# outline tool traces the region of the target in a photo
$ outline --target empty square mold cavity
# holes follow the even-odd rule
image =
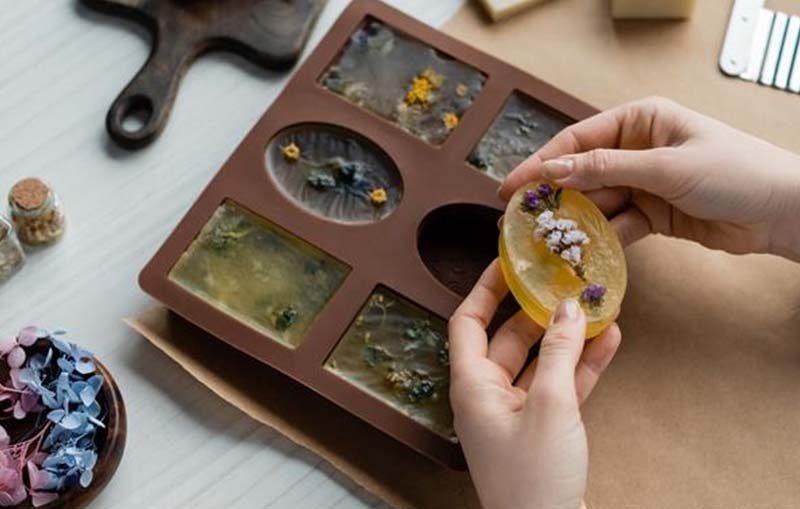
[[[455,441],[452,412],[449,401],[449,347],[446,321],[386,288],[379,286],[374,291],[326,362],[325,368],[451,441]]]
[[[538,101],[520,92],[514,92],[506,102],[502,110],[487,132],[469,156],[469,163],[479,170],[500,181],[518,165],[528,157],[534,153],[573,121]]]
[[[386,153],[375,144],[364,137],[344,128],[325,124],[307,123],[285,128],[267,146],[266,161],[268,170],[282,191],[303,208],[324,218],[343,223],[366,223],[378,221],[389,215],[400,202],[403,192],[403,183],[398,169]]]
[[[442,144],[473,102],[485,83],[485,76],[479,71],[440,52],[425,44],[401,34],[379,21],[368,19],[352,36],[338,59],[319,79],[324,88],[369,111],[394,123],[404,130],[433,145]]]
[[[295,347],[301,343],[312,323],[350,271],[349,267],[326,253],[230,200],[226,200],[216,211],[169,273],[169,279],[216,308],[286,346]]]

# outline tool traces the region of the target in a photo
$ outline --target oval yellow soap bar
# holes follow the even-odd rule
[[[499,248],[502,270],[510,290],[521,307],[536,323],[546,328],[554,311],[562,300],[572,297],[579,301],[587,316],[587,338],[596,336],[612,323],[617,317],[627,284],[627,269],[623,249],[615,231],[599,209],[580,192],[543,183],[531,183],[518,190],[509,201],[501,226]]]

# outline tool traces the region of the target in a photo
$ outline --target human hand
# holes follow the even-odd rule
[[[496,259],[484,273],[470,294],[452,316],[449,326],[451,376],[450,396],[455,418],[454,425],[465,454],[476,489],[485,508],[577,509],[581,506],[586,487],[588,459],[586,435],[578,406],[586,399],[614,355],[621,340],[619,328],[614,324],[598,337],[584,344],[586,322],[583,311],[575,300],[565,301],[554,314],[553,322],[542,340],[538,358],[528,366],[524,365],[530,349],[542,335],[543,330],[521,311],[500,327],[490,342],[485,331],[500,302],[509,290]]]
[[[508,199],[514,190],[530,180],[549,180],[561,185],[585,191],[611,219],[625,246],[650,233],[660,233],[697,241],[706,246],[736,254],[766,252],[800,261],[800,228],[796,225],[800,214],[800,156],[780,148],[662,98],[649,98],[615,108],[568,127],[507,176],[500,189],[501,197]]]

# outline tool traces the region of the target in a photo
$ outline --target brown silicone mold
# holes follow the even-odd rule
[[[419,452],[453,468],[464,468],[463,454],[452,433],[447,392],[446,322],[484,266],[496,255],[496,223],[504,206],[496,196],[497,179],[469,161],[512,97],[524,96],[548,118],[582,119],[596,112],[592,107],[500,61],[428,27],[377,1],[355,0],[203,192],[140,275],[141,287],[181,316],[255,358],[278,369]],[[443,131],[434,116],[416,117],[402,128],[388,110],[366,105],[323,84],[364,26],[377,23],[425,49],[427,62],[446,62],[466,82],[448,104],[458,115],[458,124]],[[335,187],[307,190],[275,151],[294,139],[315,141],[314,127],[335,136],[332,142],[323,141],[309,155],[325,161],[311,164],[330,175],[321,181]],[[374,214],[348,197],[315,196],[313,192],[336,192],[345,175],[353,193],[368,192],[372,177],[388,191],[387,209]],[[343,173],[343,161],[363,154],[381,168],[374,175]],[[373,379],[352,375],[361,366],[375,366],[391,388],[412,388],[396,401],[387,401],[393,392]],[[419,341],[418,359],[398,344],[400,340]],[[435,384],[417,383],[427,365]],[[537,129],[536,119],[526,118],[523,130]],[[329,160],[337,147],[343,147],[342,159]],[[384,361],[392,355],[403,357],[387,368]],[[443,82],[440,93],[453,83]],[[363,340],[365,348],[352,347]]]

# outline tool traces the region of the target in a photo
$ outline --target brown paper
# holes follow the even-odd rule
[[[654,236],[628,249],[630,284],[620,321],[624,337],[621,350],[584,410],[591,453],[588,504],[591,509],[659,508],[794,508],[800,506],[800,280],[800,266],[769,256],[732,257],[684,242]],[[506,22],[489,26],[474,6],[468,6],[447,26],[446,31],[513,63],[601,108],[657,92],[787,147],[800,150],[800,138],[794,129],[800,108],[800,97],[721,76],[716,63],[730,8],[729,2],[699,1],[694,17],[686,22],[629,22],[612,24],[606,1],[554,0]],[[413,452],[305,388],[157,307],[128,323],[218,395],[256,419],[320,455],[364,487],[397,507],[479,507],[467,474],[448,471]],[[788,7],[786,2],[773,2],[772,8]]]
[[[584,411],[591,453],[588,504],[593,509],[656,508],[800,508],[800,266],[770,257],[731,257],[683,242],[653,237],[628,250],[630,282],[620,321],[623,333],[622,349]],[[732,2],[702,1],[689,21],[611,21],[608,2],[597,0],[553,0],[506,22],[491,26],[474,6],[467,6],[446,26],[445,31],[519,67],[601,108],[652,94],[661,94],[792,150],[800,151],[800,136],[797,131],[800,103],[799,96],[724,76],[716,67]],[[776,0],[767,3],[770,8],[798,11],[797,3]]]
[[[343,473],[371,492],[396,507],[438,507],[478,508],[479,504],[468,474],[449,470],[416,453],[289,378],[218,340],[161,307],[156,307],[126,321],[129,325],[219,396],[244,412],[252,418],[272,428],[324,458]]]
[[[800,151],[800,137],[797,133],[797,119],[800,115],[800,96],[723,75],[718,67],[719,55],[729,19],[732,1],[709,0],[699,1],[692,17],[684,21],[612,21],[609,0],[551,0],[500,23],[491,24],[478,5],[466,5],[444,28],[445,32],[530,73],[601,109],[649,95],[663,95],[789,149]],[[800,13],[800,5],[792,0],[769,0],[769,8]]]
[[[584,410],[590,445],[589,507],[593,509],[658,508],[800,508],[800,266],[768,256],[733,257],[680,241],[651,237],[628,250],[630,284],[620,321],[624,339],[620,352]],[[663,95],[792,150],[800,151],[800,138],[796,129],[800,108],[799,96],[724,76],[716,67],[732,1],[701,1],[689,21],[611,21],[608,2],[600,0],[553,0],[504,23],[490,25],[474,6],[467,6],[446,26],[445,31],[519,67],[601,108],[652,94]],[[798,11],[796,2],[775,0],[767,3],[770,8]]]

